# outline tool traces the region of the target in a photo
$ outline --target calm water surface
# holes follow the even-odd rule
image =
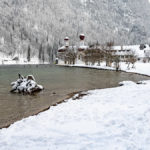
[[[95,89],[107,88],[111,87],[118,86],[118,82],[126,80],[130,80],[134,81],[145,80],[150,79],[150,78],[144,76],[133,74],[129,74],[121,72],[106,71],[82,68],[67,67],[63,67],[46,65],[41,65],[37,66],[33,65],[31,66],[0,66],[0,128],[10,124],[25,117],[32,115],[66,98],[69,93],[86,90]],[[10,94],[10,83],[16,80],[18,72],[24,75],[33,74],[38,84],[42,84],[45,88],[45,90],[41,92],[34,95]]]

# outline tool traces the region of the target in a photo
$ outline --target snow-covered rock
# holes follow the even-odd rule
[[[11,91],[12,92],[24,93],[28,93],[30,94],[34,92],[43,90],[44,89],[42,85],[38,85],[35,81],[35,79],[33,75],[29,75],[25,78],[21,75],[19,73],[19,78],[18,80],[11,83],[12,88]]]

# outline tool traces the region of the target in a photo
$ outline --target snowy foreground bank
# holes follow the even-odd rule
[[[132,82],[125,82],[126,84],[124,86],[115,88],[99,90],[89,91],[87,96],[85,96],[79,100],[73,100],[71,99],[66,102],[61,104],[56,107],[52,107],[47,111],[39,114],[39,115],[30,117],[17,122],[12,125],[7,129],[0,130],[0,149],[3,150],[71,150],[116,150],[149,150],[150,146],[150,81],[146,81],[146,84],[138,85]]]
[[[150,146],[150,81],[145,81],[145,84],[138,85],[134,83],[129,81],[130,82],[123,82],[126,84],[123,86],[114,88],[98,90],[88,91],[88,95],[85,96],[79,100],[73,100],[74,98],[70,99],[64,103],[60,104],[56,107],[52,107],[47,111],[43,112],[36,116],[32,116],[17,122],[10,126],[9,128],[0,130],[0,150],[149,150]],[[128,70],[139,73],[150,75],[150,64],[136,64],[136,69]]]

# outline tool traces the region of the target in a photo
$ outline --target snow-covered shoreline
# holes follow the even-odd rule
[[[123,71],[129,73],[135,73],[143,75],[150,76],[150,68],[149,70],[150,66],[150,63],[146,63],[138,62],[135,63],[135,68],[133,68],[127,69],[127,63],[126,65],[123,61],[120,65],[122,65],[119,67],[121,67],[120,71]],[[74,67],[86,68],[97,69],[103,70],[116,71],[115,68],[106,66],[105,63],[102,63],[101,66],[93,65],[94,66],[88,65],[86,65],[82,63],[75,64],[73,65],[69,65],[61,63],[57,65],[61,66]]]
[[[8,128],[4,128],[0,130],[0,150],[21,150],[68,150],[82,150],[80,149],[89,150],[117,150],[135,150],[140,149],[145,150],[149,150],[150,144],[150,126],[149,128],[150,120],[150,81],[146,81],[142,84],[138,85],[130,81],[125,83],[124,81],[125,85],[120,87],[105,89],[88,91],[86,96],[83,97],[79,100],[74,100],[73,101],[74,97],[78,97],[78,94],[55,107],[53,106],[48,110],[37,115],[26,118],[13,124]],[[137,65],[135,70],[130,70],[128,71],[133,72],[150,75],[149,63],[144,67],[140,69],[141,65]],[[95,66],[96,69],[100,69],[99,66]],[[81,64],[77,66],[82,67]]]
[[[48,64],[51,62],[48,62],[44,61],[46,62],[40,61],[39,61],[38,57],[32,57],[30,61],[26,61],[28,60],[26,59],[22,56],[23,57],[17,57],[17,56],[15,57],[19,60],[13,60],[13,58],[9,56],[7,56],[4,54],[0,52],[0,66],[16,65],[35,65],[44,64]]]
[[[21,60],[20,61],[16,61],[10,60],[12,61],[7,60],[9,61],[4,61],[2,62],[1,60],[0,65],[0,66],[4,66],[17,65],[37,65],[46,64],[50,64],[50,62],[40,62],[39,60],[33,59],[35,60],[32,60],[29,62]]]

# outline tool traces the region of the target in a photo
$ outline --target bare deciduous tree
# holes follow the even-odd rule
[[[65,55],[65,56],[64,60],[65,64],[75,64],[75,62],[77,55],[74,51],[75,50],[69,50]]]
[[[135,62],[137,61],[137,57],[135,52],[133,50],[127,60],[127,69],[130,69],[130,63],[132,66],[132,68],[135,68]]]
[[[150,50],[146,50],[148,51],[145,51],[145,56],[147,61],[150,62]]]
[[[120,60],[119,56],[114,56],[113,59],[114,64],[116,71],[119,71],[120,67]]]

